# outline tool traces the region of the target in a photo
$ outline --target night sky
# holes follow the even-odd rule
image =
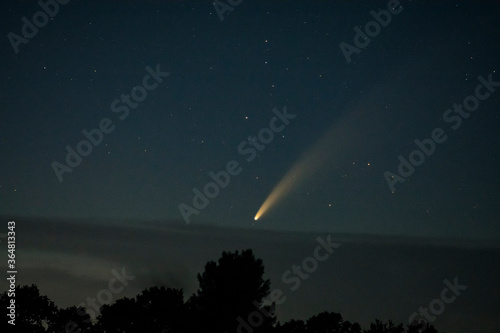
[[[264,230],[276,235],[276,247],[282,232],[294,232],[302,236],[332,233],[364,237],[416,237],[424,243],[434,239],[495,245],[500,239],[500,178],[498,174],[500,143],[499,3],[491,1],[402,1],[373,37],[354,39],[379,12],[388,8],[388,1],[242,1],[229,12],[219,13],[211,1],[68,1],[35,33],[22,25],[42,8],[34,1],[7,1],[1,10],[0,79],[0,214],[3,220],[32,221],[26,233],[40,232],[55,219],[74,226],[65,236],[82,242],[77,229],[91,224],[114,230],[123,220],[137,227],[149,222],[199,234],[206,230],[252,230],[258,239]],[[72,252],[59,244],[56,227],[52,227],[43,249],[30,242],[33,263],[44,250]],[[193,203],[197,189],[202,193],[214,174],[230,169],[212,197]],[[276,187],[281,188],[276,201],[257,221],[253,217]],[[443,278],[452,278],[459,273],[443,269],[434,277],[438,283],[423,299],[439,292]],[[398,169],[402,159],[415,161],[414,170],[403,176]],[[82,155],[66,161],[68,149],[77,151],[79,142]],[[299,259],[309,255],[309,246],[296,253]],[[22,277],[26,283],[37,282],[34,275]],[[120,246],[120,237],[113,237],[114,251]],[[192,211],[187,225],[182,209]],[[94,133],[92,145],[84,133]],[[92,254],[80,245],[78,253]],[[302,313],[292,309],[283,316]],[[426,143],[421,149],[415,141]]]

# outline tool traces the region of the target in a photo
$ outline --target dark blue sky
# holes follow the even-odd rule
[[[259,221],[258,228],[332,231],[430,236],[500,237],[498,201],[499,95],[496,91],[455,131],[442,119],[444,111],[474,92],[480,75],[500,81],[498,70],[498,4],[462,2],[419,3],[404,1],[401,13],[392,15],[391,22],[347,63],[339,45],[343,42],[354,45],[355,25],[362,28],[373,19],[369,12],[387,9],[387,2],[292,2],[287,5],[276,2],[243,2],[221,21],[210,2],[71,2],[59,8],[59,12],[15,53],[7,33],[21,34],[22,17],[31,18],[41,8],[34,2],[10,3],[2,18],[1,73],[1,214],[12,215],[81,218],[117,218],[183,220],[178,204],[192,205],[193,187],[201,188],[210,181],[209,173],[224,169],[228,161],[237,160],[243,170],[198,215],[191,218],[192,223],[251,227],[256,211],[282,177],[320,142],[321,151],[304,163],[310,166],[304,181],[289,188],[286,197]],[[436,127],[444,128],[449,140],[437,146],[435,152],[392,194],[383,173],[397,173],[399,155],[406,157],[416,148],[413,139],[427,139]],[[68,145],[74,149],[84,137],[81,131],[95,129],[103,118],[109,118],[114,127],[72,173],[65,173],[60,183],[50,163],[64,163]],[[274,108],[283,109],[298,116],[249,163],[238,152],[238,144],[268,125]],[[148,66],[169,73],[123,121],[111,109],[112,102],[142,83]]]
[[[269,275],[276,277],[288,266],[310,254],[305,242],[314,242],[316,235],[343,235],[340,241],[347,250],[321,276],[280,311],[280,318],[306,317],[324,309],[348,313],[348,320],[368,322],[378,316],[404,321],[409,312],[435,297],[442,287],[442,281],[457,276],[470,284],[471,296],[445,314],[437,327],[457,329],[478,320],[498,333],[498,287],[490,279],[498,261],[498,249],[491,245],[500,240],[499,151],[500,106],[499,28],[500,3],[492,1],[402,1],[387,18],[388,1],[243,1],[221,20],[211,1],[71,1],[55,10],[50,20],[36,1],[6,1],[1,12],[0,73],[0,215],[4,221],[15,219],[27,239],[18,246],[24,267],[23,284],[39,283],[43,292],[67,306],[79,301],[60,288],[82,287],[79,297],[96,291],[113,267],[128,266],[141,278],[133,292],[158,281],[192,291],[196,288],[194,278],[206,260],[216,260],[220,251],[253,247],[269,266]],[[156,261],[143,261],[153,248],[165,254],[166,266]],[[276,199],[256,222],[254,217],[268,197]],[[192,197],[206,187],[219,192],[206,199]],[[339,45],[348,45],[353,52],[347,60]],[[81,156],[65,161],[69,150],[80,151]],[[187,226],[179,206],[190,212]],[[42,20],[36,33],[31,27],[33,20]],[[154,239],[144,224],[159,232]],[[220,175],[215,189],[211,173]],[[329,286],[330,276],[343,271]],[[374,24],[376,15],[385,27]],[[353,299],[364,303],[361,311]]]

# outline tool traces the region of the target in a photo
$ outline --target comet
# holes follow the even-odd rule
[[[384,80],[377,82],[366,91],[361,99],[351,101],[345,108],[346,112],[337,120],[333,124],[319,140],[301,155],[297,161],[271,191],[255,215],[254,220],[257,221],[267,214],[305,181],[320,180],[319,176],[334,172],[348,173],[355,161],[361,156],[372,155],[387,143],[389,139],[395,140],[393,128],[389,128],[384,120],[388,116],[385,96],[392,94],[393,82],[399,78],[392,76],[387,76]],[[323,171],[323,167],[329,168]],[[372,165],[368,162],[367,167]]]
[[[324,143],[320,143],[304,154],[292,167],[272,190],[261,206],[254,218],[257,221],[267,212],[291,192],[293,188],[304,182],[323,162],[324,158],[324,154],[321,156],[324,150]]]
[[[302,179],[303,171],[307,165],[302,162],[296,164],[281,180],[274,188],[264,202],[258,211],[254,218],[256,221],[282,198],[287,194],[294,185]]]
[[[346,153],[351,153],[354,146],[359,146],[363,143],[361,139],[362,135],[359,129],[360,118],[364,115],[364,108],[360,108],[359,103],[356,108],[333,124],[327,132],[313,145],[300,156],[298,160],[272,190],[255,215],[254,220],[257,221],[279,203],[297,187],[301,184],[318,174],[322,166],[327,164],[334,168],[338,167],[346,161]]]

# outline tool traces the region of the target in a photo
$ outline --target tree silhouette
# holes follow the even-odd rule
[[[184,305],[183,290],[160,287],[153,287],[143,291],[141,294],[136,297],[136,302],[139,312],[142,314],[141,323],[142,332],[147,333],[160,332],[179,333],[185,331],[185,324],[188,320],[187,315],[186,306]]]
[[[352,324],[348,321],[344,321],[341,315],[337,313],[331,312],[323,312],[308,319],[306,323],[307,331],[309,333],[361,333],[361,327],[356,323]]]
[[[110,305],[106,304],[101,306],[99,315],[97,319],[97,329],[101,332],[112,333],[135,332],[141,332],[140,319],[142,317],[142,313],[138,311],[138,308],[135,300],[125,297],[118,300],[114,303]]]
[[[405,331],[402,324],[395,326],[395,324],[390,320],[386,323],[381,322],[380,320],[376,319],[375,322],[370,324],[370,328],[369,330],[365,330],[364,333],[404,333]]]
[[[41,295],[36,285],[32,284],[31,286],[17,286],[15,292],[15,303],[16,309],[15,328],[17,332],[28,332],[33,333],[46,332],[47,327],[50,327],[55,321],[58,310],[54,303],[46,296]],[[7,292],[0,294],[0,302],[2,309],[6,309],[9,305],[10,299]],[[7,323],[7,318],[3,318],[1,325],[2,331],[3,332],[11,331],[13,326]]]
[[[56,333],[76,332],[81,333],[89,333],[93,332],[93,327],[90,315],[86,312],[85,308],[81,307],[72,306],[65,309],[59,309],[57,313],[56,318],[53,322],[48,328],[47,332]]]
[[[410,325],[408,327],[407,333],[438,333],[438,331],[431,325],[427,323],[416,323],[418,324]]]
[[[263,280],[264,267],[261,259],[256,259],[251,249],[240,252],[223,252],[218,262],[210,261],[205,266],[204,272],[198,275],[199,287],[196,293],[189,299],[189,307],[196,323],[192,329],[213,332],[236,332],[239,324],[236,318],[240,317],[246,320],[250,314],[262,307],[262,300],[269,294],[270,280]],[[266,310],[271,312],[271,318],[264,316],[262,323],[255,327],[255,332],[268,330],[274,321],[274,310],[266,306]]]
[[[184,303],[182,290],[160,287],[152,287],[143,291],[135,298],[123,298],[110,305],[103,305],[100,310],[97,327],[100,331],[108,333],[135,332],[147,333],[166,332],[172,333],[184,331],[187,315]]]
[[[0,332],[14,331],[25,333],[180,333],[203,332],[226,333],[438,333],[435,328],[424,322],[408,326],[406,331],[402,324],[396,325],[390,320],[385,323],[376,319],[367,330],[362,330],[359,324],[345,321],[339,313],[329,312],[322,312],[309,318],[305,321],[292,319],[284,324],[276,323],[274,304],[263,306],[265,297],[269,296],[270,281],[263,278],[264,267],[261,259],[256,259],[251,249],[240,252],[224,252],[217,262],[209,261],[205,266],[203,272],[197,275],[200,288],[184,303],[183,290],[156,286],[144,290],[134,298],[123,298],[110,305],[103,305],[94,325],[85,309],[73,306],[65,309],[58,309],[47,296],[42,296],[35,285],[16,287],[16,326],[14,327],[3,320],[0,326]],[[0,305],[7,309],[10,301],[9,293],[5,292],[0,295]]]
[[[305,322],[303,320],[299,320],[291,319],[291,320],[283,324],[278,323],[275,329],[275,333],[306,333],[307,331]]]

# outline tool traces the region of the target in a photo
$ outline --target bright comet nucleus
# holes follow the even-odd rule
[[[308,171],[310,167],[314,168],[311,164],[307,165],[308,161],[306,160],[302,160],[293,166],[292,168],[281,180],[274,188],[264,202],[258,211],[254,219],[257,220],[272,207],[278,202],[287,194],[289,193],[293,185],[295,185],[297,181],[301,180],[302,176],[304,175],[304,171]]]
[[[272,190],[258,211],[254,219],[257,220],[260,218],[278,203],[293,191],[295,187],[318,174],[319,169],[330,161],[330,165],[339,166],[346,151],[351,151],[361,143],[362,131],[359,130],[359,120],[364,113],[360,107],[355,107],[347,115],[341,118],[312,146],[305,152]]]

